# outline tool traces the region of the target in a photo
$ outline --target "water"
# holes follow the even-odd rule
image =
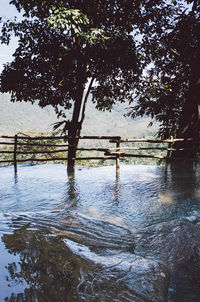
[[[200,301],[199,276],[196,271],[190,270],[192,266],[191,259],[197,256],[192,255],[188,265],[183,268],[182,262],[176,259],[173,253],[167,258],[157,251],[160,244],[167,249],[170,239],[165,242],[166,237],[174,232],[177,238],[185,238],[191,234],[194,241],[195,233],[194,229],[198,224],[200,213],[200,174],[198,169],[195,173],[183,169],[165,172],[162,166],[121,166],[120,171],[120,176],[116,177],[114,167],[89,168],[77,169],[74,177],[67,178],[66,166],[62,165],[35,165],[33,166],[19,166],[17,176],[13,172],[13,167],[4,167],[0,169],[0,301],[37,301],[41,302],[62,301],[68,302],[81,301],[119,302],[128,301],[138,302],[153,301],[187,302]],[[188,300],[179,300],[182,291]],[[156,241],[160,234],[164,234],[160,241]],[[200,247],[193,241],[196,251]],[[173,250],[173,240],[169,251]],[[166,229],[166,225],[171,226],[170,230]],[[174,226],[174,222],[183,224]],[[147,247],[143,242],[149,242]],[[190,227],[190,232],[185,229]],[[185,233],[180,235],[184,229]]]

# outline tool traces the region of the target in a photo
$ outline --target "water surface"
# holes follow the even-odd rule
[[[0,301],[102,301],[150,301],[151,291],[146,289],[138,294],[138,290],[144,282],[137,276],[138,283],[137,287],[127,285],[133,277],[125,278],[125,271],[130,273],[131,269],[125,261],[127,257],[141,269],[132,273],[139,276],[146,264],[146,275],[150,284],[154,277],[150,273],[150,269],[153,265],[155,270],[161,271],[153,261],[134,254],[135,239],[141,230],[164,222],[179,221],[195,222],[200,216],[200,176],[198,168],[195,173],[187,170],[178,169],[166,172],[162,166],[120,166],[120,176],[116,178],[115,167],[87,168],[77,169],[74,176],[68,177],[65,165],[34,165],[32,166],[19,166],[17,175],[14,175],[13,167],[6,167],[0,168],[0,232],[1,236],[0,245]],[[177,302],[176,293],[168,295],[168,301]],[[188,293],[192,289],[189,285]],[[175,292],[173,287],[170,291]],[[199,293],[197,289],[196,297]]]

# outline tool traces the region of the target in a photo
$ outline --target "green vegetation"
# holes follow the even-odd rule
[[[35,162],[40,162],[40,160],[48,158],[63,158],[63,160],[55,161],[51,161],[54,162],[65,162],[64,158],[68,157],[67,156],[67,152],[63,152],[63,149],[67,149],[66,142],[64,147],[59,147],[60,141],[61,140],[56,139],[52,141],[51,139],[43,140],[37,139],[39,140],[33,140],[35,141],[29,139],[30,136],[35,136],[39,133],[37,133],[31,132],[33,133],[26,133],[28,134],[20,133],[18,134],[27,137],[24,139],[18,139],[17,150],[18,154],[17,155],[17,160],[24,160],[29,159],[31,160],[24,162],[26,163]],[[13,153],[0,153],[0,160],[9,160],[13,161]],[[10,145],[6,146],[2,145],[0,149],[0,151],[4,151],[13,152],[14,150],[14,145]],[[40,133],[38,134],[41,136],[54,136],[54,134],[50,133],[46,132],[48,133]],[[14,139],[10,139],[6,142],[13,143],[14,143]],[[62,151],[58,152],[55,153],[53,152],[60,149]],[[51,152],[48,154],[44,153],[46,152]],[[4,163],[0,163],[1,165],[5,165]],[[8,165],[14,163],[7,163]],[[39,161],[36,161],[36,159],[39,159]]]
[[[175,157],[192,158],[196,155],[197,149],[195,144],[199,137],[200,56],[199,48],[200,18],[200,3],[194,0],[167,1],[163,0],[139,1],[120,1],[116,0],[106,1],[44,0],[40,1],[24,0],[12,0],[11,3],[15,5],[19,11],[24,13],[22,21],[13,20],[3,21],[0,39],[2,43],[9,43],[13,33],[19,40],[19,45],[10,64],[5,65],[0,78],[1,82],[0,92],[11,92],[11,101],[15,102],[22,101],[36,103],[43,108],[49,105],[53,107],[58,117],[66,118],[61,120],[54,126],[54,130],[60,127],[70,136],[68,157],[69,161],[68,168],[73,170],[75,155],[79,136],[85,116],[86,104],[90,97],[96,108],[102,111],[111,111],[116,104],[127,101],[130,106],[128,114],[133,117],[144,116],[149,116],[159,122],[159,137],[175,137],[192,138],[194,143],[191,149],[184,143],[174,145],[183,149],[174,152]],[[71,111],[69,116],[65,111]]]
[[[76,138],[80,132],[85,115],[85,108],[90,91],[97,108],[101,110],[111,110],[115,103],[133,100],[133,85],[140,72],[139,63],[136,52],[135,43],[132,33],[134,26],[140,12],[140,4],[136,1],[77,1],[73,0],[65,1],[52,1],[12,0],[11,3],[15,5],[19,11],[24,11],[24,17],[22,21],[13,20],[4,22],[2,30],[1,42],[9,43],[12,33],[19,38],[19,45],[14,54],[13,62],[5,66],[1,75],[1,92],[11,92],[11,102],[23,101],[34,103],[36,100],[41,108],[49,105],[53,106],[58,117],[67,118],[64,110],[72,109],[72,115],[71,120],[60,121],[57,126],[61,125],[71,138],[70,142],[68,168],[73,170],[75,153],[78,142]]]
[[[27,134],[31,136],[52,135],[52,132],[46,132],[52,128],[51,125],[57,120],[54,111],[50,108],[39,108],[36,103],[32,105],[27,103],[17,103],[13,104],[9,102],[9,95],[3,94],[0,97],[0,109],[2,113],[1,122],[1,135],[16,135],[19,131]],[[94,105],[90,102],[88,105],[82,132],[83,135],[109,135],[118,135],[124,138],[143,138],[147,137],[151,138],[155,138],[155,133],[159,127],[157,126],[146,128],[151,120],[148,118],[139,118],[135,120],[123,116],[124,110],[123,104],[113,108],[112,112],[103,112],[96,110]],[[115,147],[115,144],[109,144],[107,141],[79,140],[79,147],[92,148],[110,148]],[[104,161],[94,160],[92,161],[79,161],[75,164],[82,166],[90,166],[111,165],[115,164],[115,161]],[[150,164],[157,163],[157,161],[146,159],[131,158],[122,160],[122,164],[137,163],[146,163]],[[95,151],[91,152],[87,151],[83,152],[81,151],[77,151],[77,157],[84,156],[103,156],[103,152],[99,152]],[[13,154],[5,154],[0,156],[1,161],[2,160],[8,159],[13,160]],[[21,151],[30,151],[28,150],[38,151],[43,148],[39,147],[21,148]],[[13,151],[13,146],[6,149],[2,145],[1,150]],[[58,155],[64,157],[66,156],[66,152]],[[18,155],[17,158],[22,159],[22,155]],[[49,147],[47,149],[50,151],[55,150]],[[42,158],[42,155],[37,155],[37,158]],[[44,144],[44,140],[38,143]],[[131,144],[124,144],[125,147]],[[35,131],[31,131],[31,129],[35,129]],[[62,161],[56,161],[57,163]]]
[[[146,69],[146,73],[141,77],[136,90],[136,96],[137,104],[134,104],[129,113],[133,117],[147,115],[153,117],[160,123],[159,136],[167,139],[171,136],[179,138],[194,138],[194,145],[192,148],[182,142],[174,145],[185,150],[174,152],[174,156],[179,157],[190,158],[196,156],[196,150],[195,141],[199,141],[199,127],[200,67],[200,51],[199,47],[200,35],[200,2],[193,0],[180,1],[166,1],[170,10],[167,11],[165,6],[161,6],[160,10],[155,10],[154,17],[150,26],[148,22],[144,23],[140,29],[141,39],[138,46],[145,53],[144,60],[144,65]]]
[[[29,134],[19,133],[17,140],[17,159],[18,163],[48,163],[49,161],[55,163],[62,163],[67,164],[66,160],[68,147],[68,142],[56,138],[52,140],[51,137],[55,138],[55,133],[27,133]],[[107,141],[95,140],[90,140],[90,147],[86,140],[81,140],[76,153],[77,158],[76,163],[79,166],[86,166],[95,167],[105,165],[111,165],[115,164],[115,159],[109,160],[97,159],[94,157],[105,157],[104,154],[114,158],[116,156],[111,154],[106,154],[109,149],[109,152],[116,152],[116,143],[112,143]],[[164,147],[163,144],[141,143],[121,143],[120,148],[120,152],[127,154],[159,156],[166,156],[166,150],[153,150],[157,148]],[[13,152],[15,148],[14,145],[14,139],[10,139],[6,142],[13,144],[7,146],[3,145],[0,149],[0,161],[12,161],[9,163],[0,163],[1,166],[13,164],[14,155]],[[121,156],[120,161],[124,164],[161,164],[160,160],[151,158],[125,157]],[[35,136],[40,137],[50,137],[50,138],[44,140],[39,138],[33,140],[30,138]],[[89,158],[85,160],[79,160],[79,158]],[[89,150],[91,147],[98,150]],[[95,159],[90,160],[91,157]],[[87,150],[81,150],[85,148]],[[20,138],[22,136],[25,138]]]

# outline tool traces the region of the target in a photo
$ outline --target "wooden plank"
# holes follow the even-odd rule
[[[110,150],[107,148],[78,148],[76,150],[80,151],[78,150],[83,151],[96,151],[105,152]]]
[[[0,163],[13,163],[13,160],[0,160]]]
[[[26,151],[28,152],[24,151],[17,151],[17,154],[45,154],[61,152],[66,152],[69,150],[67,149],[58,149],[60,150],[46,151]],[[105,148],[77,148],[77,151],[96,151],[105,152],[110,150],[106,148]],[[3,153],[7,154],[11,154],[15,152],[13,151],[9,151],[3,150],[1,151],[0,149],[0,154],[2,153],[3,155]]]
[[[0,150],[0,154],[14,154],[14,151],[6,151],[2,150],[1,152]]]
[[[55,137],[51,136],[43,136],[39,137],[35,136],[37,137],[23,136],[18,136],[18,139],[31,140],[44,140],[51,139],[49,140],[60,139],[66,139],[69,137],[65,136],[59,136]],[[10,136],[0,136],[0,138],[14,139],[16,137]]]
[[[25,159],[17,159],[17,163],[22,162],[36,162],[34,161],[38,162],[51,161],[59,160],[66,161],[67,161],[67,158],[57,158],[41,159],[32,158],[29,158]],[[8,162],[9,163],[13,163],[13,161],[11,160],[2,160],[4,161],[0,161],[0,163],[4,163]]]
[[[70,145],[66,144],[45,144],[31,143],[18,143],[18,145],[23,146],[29,146],[44,147],[67,147]]]
[[[16,137],[14,136],[7,136],[4,135],[0,136],[0,138],[5,138],[14,139]]]
[[[111,143],[116,143],[116,139],[118,142],[118,139],[120,143],[131,142],[138,142],[157,143],[165,143],[184,142],[194,142],[194,139],[192,138],[185,139],[181,138],[173,139],[160,140],[144,139],[121,139],[121,137],[119,136],[80,136],[76,138],[83,139],[103,139],[107,140],[109,139]],[[22,136],[18,136],[18,139],[35,140],[44,140],[51,139],[49,140],[58,139],[67,139],[70,137],[68,136],[44,136],[36,137]],[[0,138],[6,138],[13,139],[16,137],[12,136],[0,136]]]
[[[124,157],[131,157],[146,158],[152,158],[161,159],[165,159],[168,157],[164,156],[159,156],[155,155],[157,156],[151,155],[149,155],[145,154],[147,155],[143,155],[139,154],[141,155],[137,154],[125,154]]]
[[[103,154],[107,156],[111,155],[120,156],[118,155],[122,156],[125,156],[125,152],[105,152],[105,154]]]
[[[17,162],[37,162],[54,161],[59,160],[59,161],[63,160],[61,161],[66,161],[69,159],[65,158],[56,158],[58,157],[54,158],[41,159],[33,158],[19,160],[18,158]],[[79,158],[75,158],[75,160],[116,160],[116,157],[81,157]],[[13,160],[3,160],[1,161],[0,162],[1,163],[13,163]]]
[[[119,136],[80,136],[76,138],[83,139],[110,139],[112,143],[116,143],[116,140],[118,140],[121,142],[141,142],[160,143],[165,143],[184,142],[182,141],[189,142],[194,141],[194,139],[192,138],[185,139],[181,138],[173,139],[160,140],[144,139],[121,139],[121,137]],[[70,137],[68,136],[44,136],[36,137],[22,136],[18,136],[18,139],[37,140],[42,140],[51,139],[49,140],[56,139],[67,139]],[[14,136],[8,136],[2,135],[4,136],[0,136],[0,138],[4,138],[13,139],[16,137]]]
[[[181,139],[176,139],[170,140],[172,139],[164,140],[160,140],[144,139],[122,139],[121,138],[120,143],[132,142],[137,143],[143,142],[150,143],[166,143],[183,142],[195,142],[192,138],[184,139],[183,139],[179,138]],[[115,143],[118,141],[116,140],[111,139],[109,142],[111,143]]]
[[[121,157],[136,157],[140,158],[138,157],[145,158],[156,158],[161,159],[165,159],[167,158],[162,156],[158,156],[143,154],[145,155],[139,154],[129,154],[121,152],[107,152],[109,153],[105,153],[105,155],[110,155],[110,156],[119,154],[118,155]]]
[[[62,150],[61,148],[60,150],[48,151],[26,151],[28,152],[24,151],[26,152],[21,151],[17,151],[17,154],[49,154],[54,153],[67,152],[68,150],[66,149]]]
[[[169,151],[178,151],[191,150],[191,148],[172,148],[162,147],[164,148],[160,147],[140,147],[142,148],[138,147],[140,148],[134,147],[136,148],[132,147],[120,147],[120,150],[135,150],[135,151],[139,150],[137,151],[142,150],[154,150]],[[109,147],[108,152],[114,150],[118,151],[118,148],[110,148]]]
[[[80,158],[75,158],[75,160],[116,160],[116,157],[78,157]]]
[[[120,147],[120,150],[137,150],[135,151],[140,150],[159,150],[166,151],[169,149],[165,147],[137,147],[139,148],[135,147]],[[109,148],[109,152],[110,151],[114,150],[119,151],[119,148],[115,148],[117,147],[113,148]]]
[[[22,136],[18,136],[18,139],[35,140],[44,140],[51,139],[49,140],[56,139],[67,139],[71,137],[67,136],[45,136],[37,137]],[[118,136],[80,136],[76,138],[83,139],[100,139],[104,140],[115,139],[119,139],[122,137]],[[16,138],[13,136],[0,136],[0,138],[5,138],[12,139]]]
[[[47,147],[67,147],[70,145],[66,144],[47,144],[31,143],[22,143],[18,142],[18,145],[21,146],[32,146]],[[10,142],[0,142],[0,145],[13,145],[16,143],[12,142],[14,143]]]
[[[191,150],[188,148],[176,148],[178,149],[172,148],[130,148],[126,147],[122,148],[121,147],[119,148],[109,148],[111,149],[103,148],[77,148],[77,150],[86,151],[93,151],[106,152],[106,154],[114,153],[116,150],[116,155],[118,155],[119,149],[122,150],[132,150],[136,151],[143,150],[152,150],[171,151],[178,151]],[[58,149],[60,150],[48,151],[28,151],[30,152],[22,151],[17,151],[17,154],[46,154],[63,152],[67,152],[69,150],[67,149]],[[15,151],[0,150],[0,154],[13,154],[14,152]],[[119,153],[122,154],[124,154],[124,152]],[[113,150],[114,152],[111,151]]]
[[[0,145],[15,145],[14,141],[13,143],[9,142],[8,142],[0,142]]]
[[[122,138],[119,136],[80,136],[79,139],[98,139],[105,140],[103,139],[107,140],[112,139],[118,140]]]

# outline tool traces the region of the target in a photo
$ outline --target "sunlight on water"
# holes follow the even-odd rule
[[[99,219],[97,220],[102,220],[121,226],[126,227],[125,222],[124,224],[124,220],[121,216],[117,216],[110,214],[111,215],[107,215],[101,211],[101,209],[93,207],[89,207],[83,211],[84,214],[90,216],[88,217]]]
[[[196,199],[200,201],[200,189],[195,189],[194,191],[194,195]]]
[[[165,204],[173,204],[174,201],[172,193],[168,192],[163,193],[165,194],[160,193],[159,195],[158,193],[158,201]]]

